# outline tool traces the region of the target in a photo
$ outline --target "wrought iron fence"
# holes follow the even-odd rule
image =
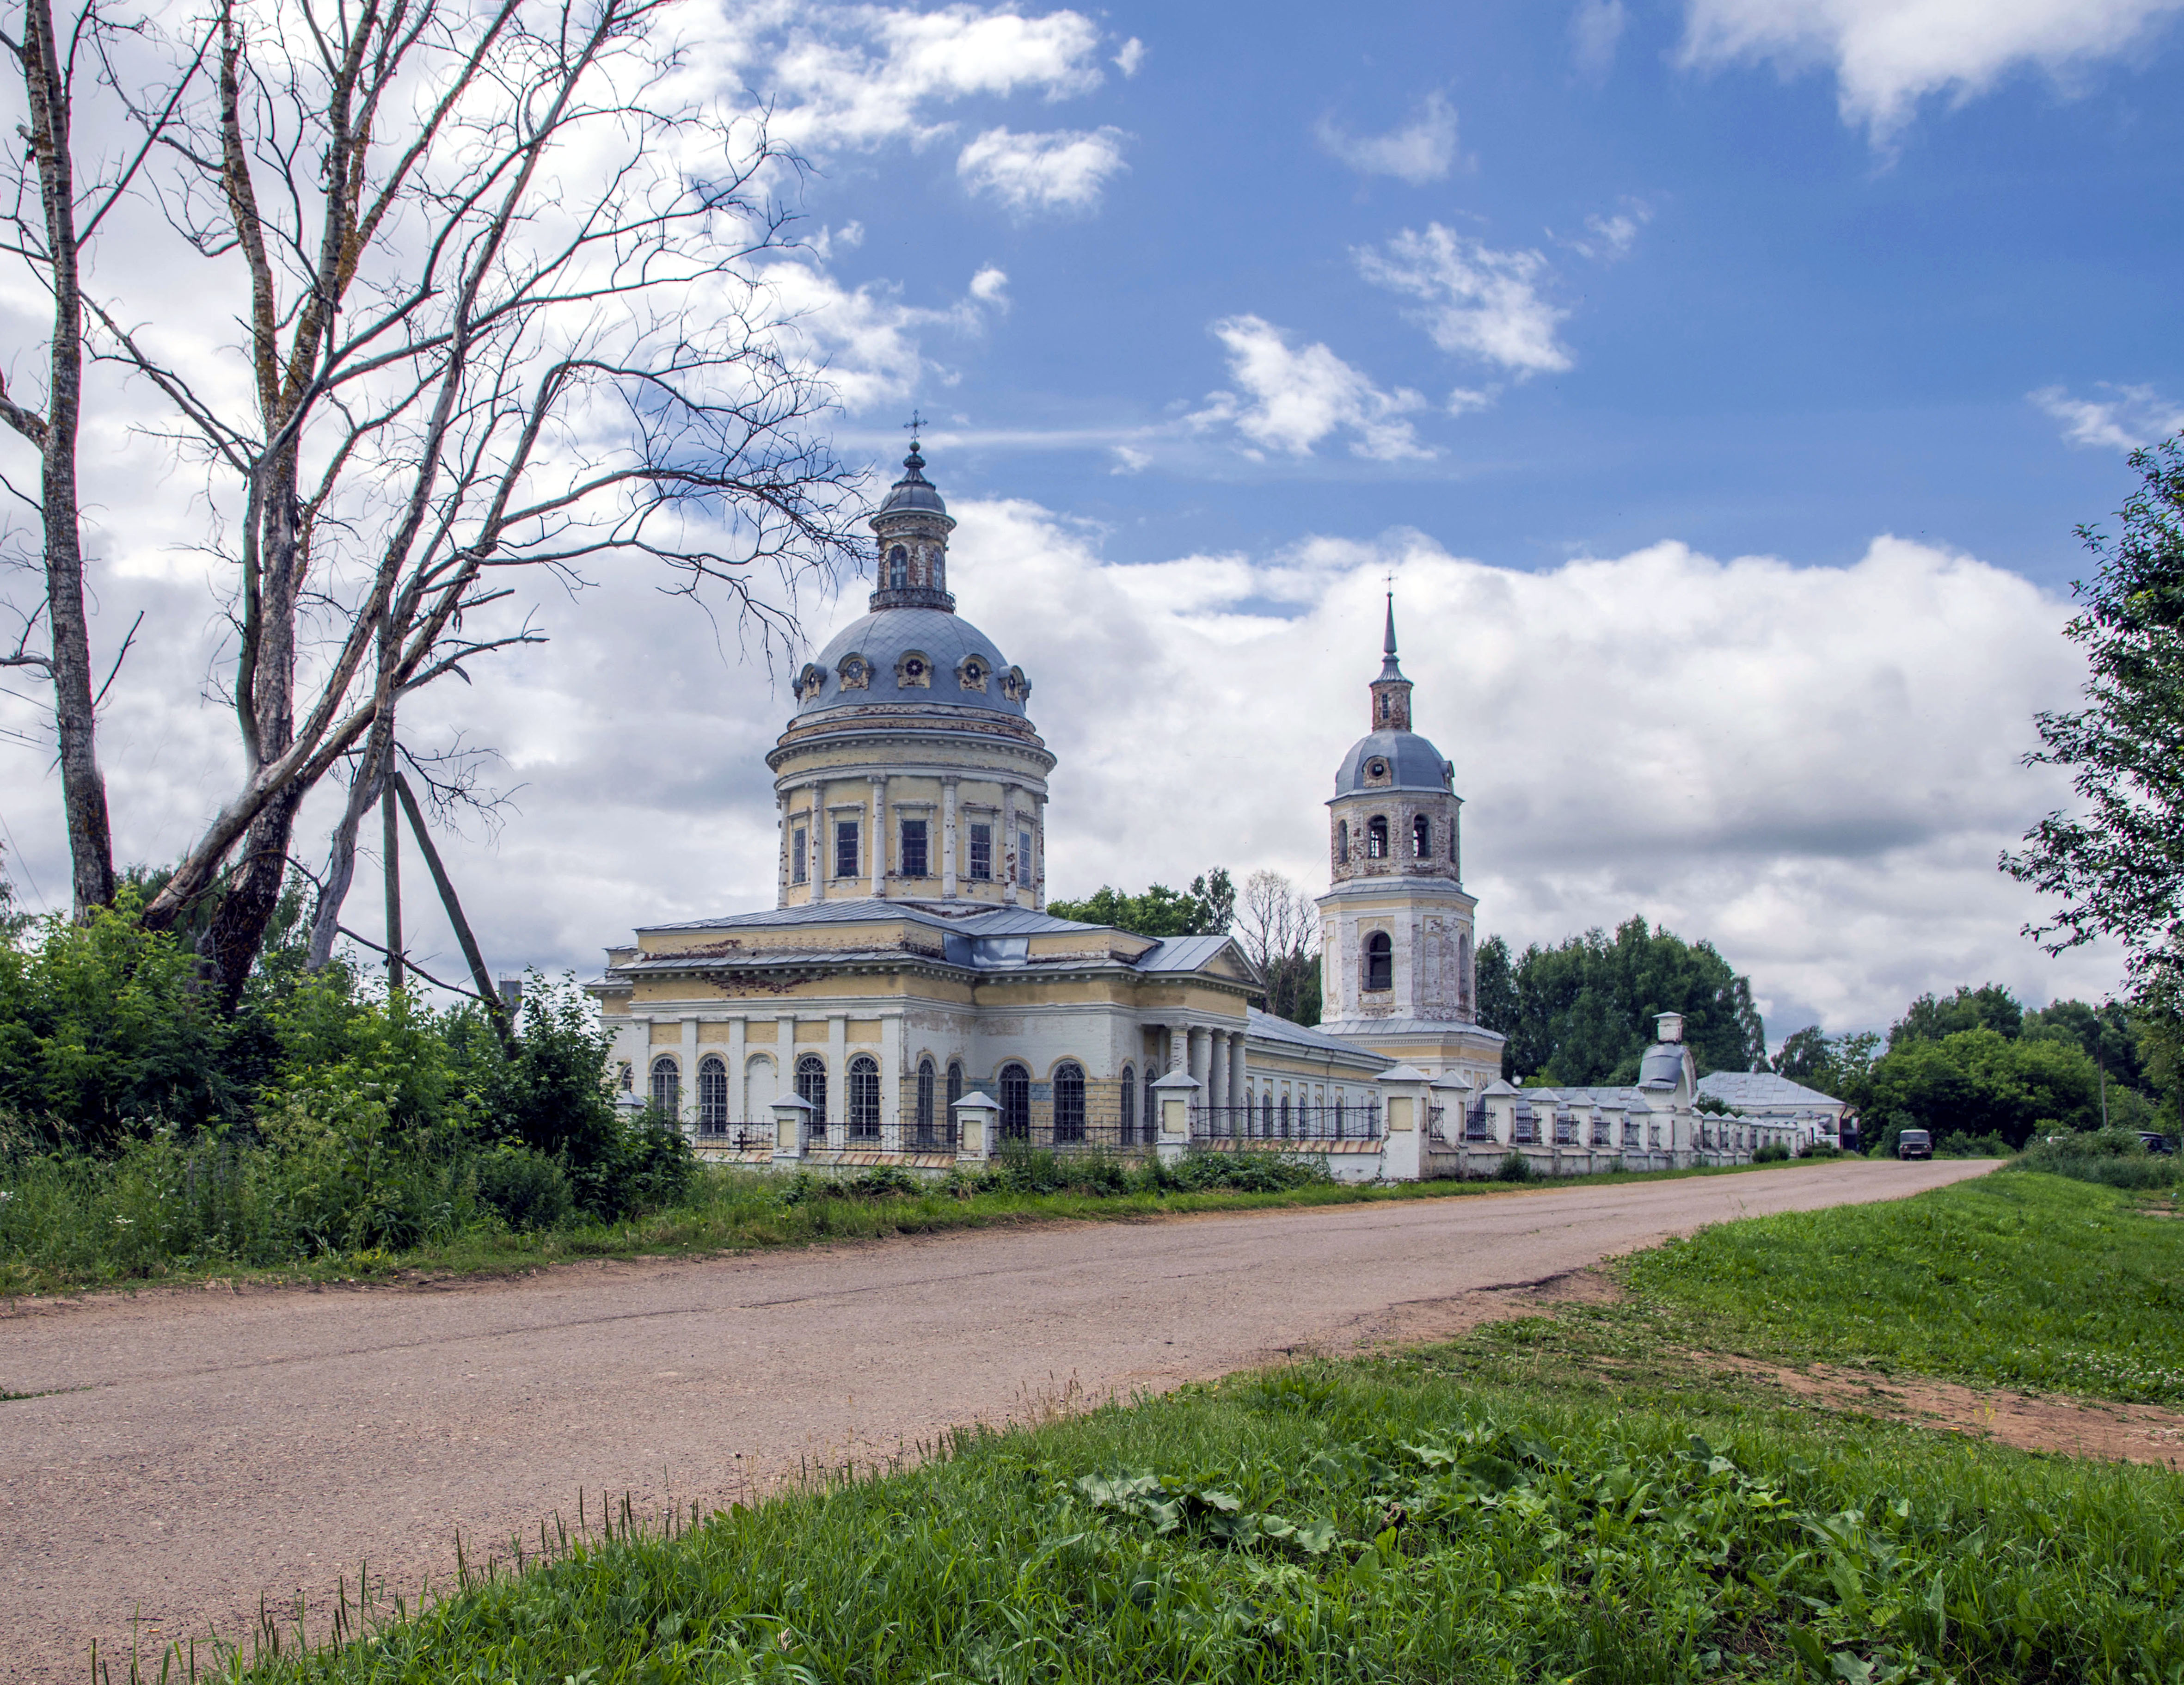
[[[699,1123],[693,1140],[698,1147],[741,1152],[772,1150],[776,1138],[774,1124],[768,1122]]]
[[[1197,1106],[1192,1108],[1193,1138],[1230,1141],[1243,1146],[1279,1148],[1284,1142],[1378,1140],[1382,1133],[1380,1110],[1377,1103],[1342,1102],[1326,1104],[1275,1103],[1270,1105]]]

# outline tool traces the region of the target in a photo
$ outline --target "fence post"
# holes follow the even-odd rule
[[[1177,1068],[1152,1084],[1158,1114],[1157,1157],[1162,1164],[1174,1164],[1188,1152],[1190,1142],[1190,1113],[1202,1085],[1185,1070]]]
[[[1380,1095],[1384,1124],[1380,1171],[1384,1180],[1413,1181],[1422,1180],[1429,1081],[1425,1073],[1403,1063],[1381,1073],[1375,1080]]]
[[[779,1096],[770,1106],[775,1119],[772,1158],[777,1161],[799,1161],[804,1155],[808,1121],[813,1108],[806,1100],[793,1091]]]
[[[998,1102],[980,1091],[974,1091],[956,1102],[951,1108],[957,1134],[957,1163],[983,1163],[990,1158],[1001,1109]]]

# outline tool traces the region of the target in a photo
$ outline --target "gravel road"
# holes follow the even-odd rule
[[[125,1659],[133,1610],[148,1654],[170,1637],[242,1631],[262,1598],[318,1605],[363,1559],[393,1588],[446,1575],[458,1529],[471,1548],[576,1507],[579,1488],[712,1506],[764,1490],[800,1461],[887,1457],[953,1424],[1019,1417],[1050,1401],[1162,1388],[1304,1348],[1334,1351],[1463,1320],[1462,1295],[1552,1276],[1704,1225],[1741,1216],[1904,1197],[1987,1169],[1986,1163],[1841,1162],[1713,1178],[1130,1223],[1069,1224],[711,1259],[568,1266],[529,1279],[357,1289],[173,1290],[11,1303],[0,1315],[0,1391],[47,1395],[0,1402],[0,1672],[21,1680],[84,1680],[90,1643]]]

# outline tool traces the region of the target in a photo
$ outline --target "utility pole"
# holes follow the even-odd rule
[[[403,941],[399,880],[399,835],[397,777],[393,768],[390,748],[390,763],[382,791],[387,961],[390,994],[404,987]]]

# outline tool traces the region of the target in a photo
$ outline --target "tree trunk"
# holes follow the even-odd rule
[[[96,751],[96,720],[85,603],[76,461],[81,392],[82,327],[70,131],[70,90],[55,38],[50,0],[26,0],[23,62],[49,254],[54,309],[50,351],[50,388],[41,449],[41,485],[52,679],[59,762],[71,856],[74,911],[79,922],[114,900],[114,883],[108,803]]]

